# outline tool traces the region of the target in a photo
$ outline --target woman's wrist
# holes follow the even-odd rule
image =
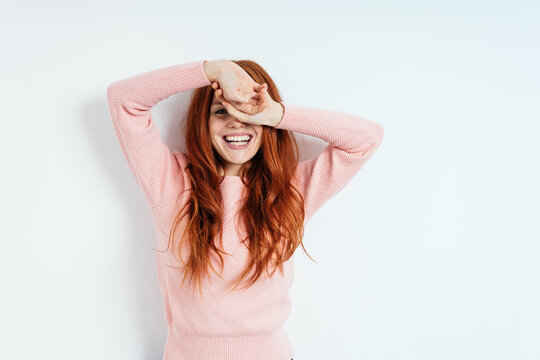
[[[274,102],[274,108],[275,110],[271,113],[275,114],[272,117],[272,122],[269,126],[276,127],[280,123],[284,115],[284,106],[279,102]]]
[[[217,81],[223,68],[225,65],[226,60],[204,60],[203,65],[203,70],[207,79],[211,82]]]

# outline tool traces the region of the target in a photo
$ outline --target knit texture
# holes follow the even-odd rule
[[[158,273],[168,328],[163,360],[286,360],[294,356],[293,348],[283,326],[291,310],[291,300],[288,293],[294,277],[293,255],[284,265],[284,274],[277,270],[271,277],[265,272],[255,284],[246,289],[230,291],[230,285],[247,265],[248,249],[241,241],[247,234],[243,228],[236,225],[237,213],[242,204],[242,191],[245,186],[239,176],[224,176],[220,188],[223,194],[224,224],[223,249],[233,256],[224,255],[225,265],[221,277],[203,278],[202,298],[186,281],[182,287],[180,273],[169,266],[181,266],[169,252],[158,255]],[[122,151],[134,176],[144,193],[152,212],[158,250],[166,250],[173,219],[187,199],[187,191],[177,198],[182,191],[191,188],[186,174],[187,154],[177,151],[171,152],[162,140],[151,113],[151,108],[160,101],[180,92],[211,85],[203,70],[204,60],[162,68],[116,82],[107,87],[107,98],[114,129]],[[316,158],[299,162],[297,169],[300,191],[305,199],[306,223],[319,208],[348,184],[381,144],[383,137],[383,127],[379,124],[361,117],[341,112],[303,107],[282,102],[284,114],[277,128],[317,137],[329,143]],[[212,261],[217,271],[221,270],[219,259],[214,254]],[[177,235],[184,229],[178,228]]]

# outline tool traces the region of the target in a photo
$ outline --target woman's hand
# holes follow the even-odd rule
[[[219,88],[217,84],[212,84],[215,90],[216,97],[225,107],[228,113],[240,121],[256,125],[264,125],[274,127],[278,125],[282,118],[284,113],[284,109],[282,105],[271,98],[267,91],[267,84],[263,83],[262,85],[256,84],[255,90],[256,94],[251,97],[251,102],[243,104],[239,102],[235,107],[223,97],[223,90]]]
[[[232,104],[235,105],[238,103],[251,104],[255,105],[256,103],[252,98],[255,94],[255,89],[260,87],[242,67],[232,61],[225,61],[219,70],[216,81],[221,89],[222,89],[224,98]]]

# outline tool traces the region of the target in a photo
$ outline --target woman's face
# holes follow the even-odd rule
[[[228,175],[239,176],[242,165],[251,159],[257,152],[260,147],[263,125],[255,125],[242,122],[228,114],[227,110],[214,94],[213,101],[211,108],[209,123],[209,127],[212,145],[213,147],[225,161],[224,170],[220,175]],[[226,136],[237,136],[228,142],[225,139]],[[248,144],[243,140],[249,138]],[[232,140],[240,140],[240,142],[236,142]]]

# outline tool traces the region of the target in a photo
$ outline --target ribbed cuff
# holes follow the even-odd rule
[[[283,102],[281,102],[284,108],[284,112],[283,116],[281,120],[275,128],[280,129],[288,130],[298,132],[305,134],[312,134],[312,127],[317,123],[316,117],[311,115],[311,109],[290,104]]]
[[[206,86],[211,85],[211,83],[205,75],[203,66],[205,60],[196,61],[177,65],[171,67],[171,76],[180,91],[198,88]]]

